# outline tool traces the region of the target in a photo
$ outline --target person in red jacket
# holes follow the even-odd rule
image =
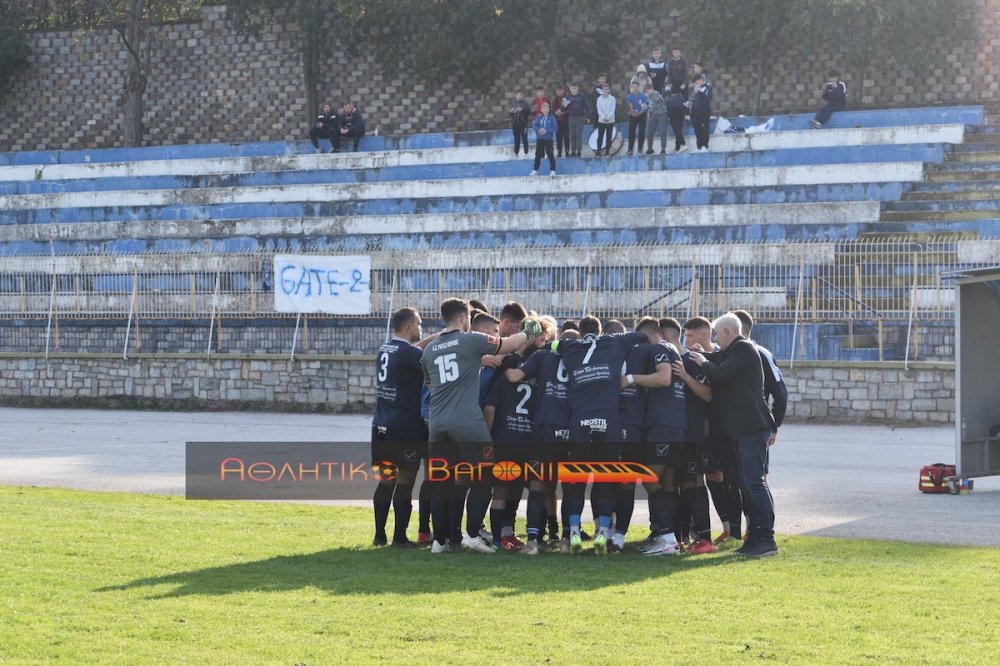
[[[542,115],[542,104],[548,104],[551,110],[551,101],[545,92],[544,88],[538,87],[536,90],[536,96],[532,104],[532,121],[538,118],[538,116]]]

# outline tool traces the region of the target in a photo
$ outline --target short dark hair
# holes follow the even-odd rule
[[[512,301],[504,305],[499,315],[501,319],[507,319],[511,321],[515,321],[520,322],[527,318],[528,314],[523,305],[516,301]]]
[[[704,80],[704,76],[702,73],[698,73],[693,76],[691,80],[692,83],[699,81],[703,81]]]
[[[635,330],[640,331],[652,329],[659,333],[659,323],[657,319],[650,316],[646,316],[639,320],[636,326]]]
[[[470,299],[469,302],[470,308],[474,308],[483,312],[490,313],[490,309],[483,302],[474,299]]]
[[[675,331],[679,336],[681,329],[681,325],[675,318],[669,317],[659,318],[658,325],[661,331],[668,330]]]
[[[446,324],[453,322],[460,316],[464,314],[469,315],[470,311],[468,302],[464,300],[456,298],[449,298],[442,302],[441,307],[441,315]]]
[[[599,335],[602,330],[601,323],[598,318],[589,315],[579,320],[579,332],[584,335],[591,334]]]
[[[560,328],[560,332],[564,332],[570,330],[575,331],[579,331],[578,321],[572,319],[568,319],[563,322]]]
[[[575,329],[567,329],[562,331],[559,337],[560,340],[574,340],[580,337],[579,331]]]
[[[741,331],[743,335],[749,337],[750,334],[754,325],[754,321],[751,315],[744,309],[734,310],[733,313],[741,321]]]
[[[604,332],[610,334],[617,334],[626,332],[626,328],[620,320],[616,319],[610,319],[603,325]]]
[[[488,313],[479,310],[472,318],[471,323],[472,328],[475,329],[487,322],[491,324],[497,325],[499,324],[499,320]]]
[[[837,69],[830,69],[827,73],[827,77],[830,78],[840,78],[841,74]]]
[[[697,316],[686,320],[682,326],[683,330],[694,330],[706,328],[711,329],[712,325],[708,318]]]
[[[403,307],[396,311],[392,316],[391,321],[391,325],[394,332],[400,332],[420,315],[415,308],[409,307]]]

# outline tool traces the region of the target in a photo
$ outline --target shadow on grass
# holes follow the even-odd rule
[[[570,556],[548,553],[531,558],[510,554],[487,555],[464,553],[432,555],[427,551],[404,551],[339,548],[311,553],[276,557],[250,562],[181,572],[135,580],[121,585],[99,588],[98,593],[174,585],[170,591],[152,594],[148,598],[166,598],[193,595],[222,595],[246,592],[280,592],[314,587],[333,595],[382,594],[391,593],[409,595],[486,590],[498,597],[553,591],[588,591],[650,580],[707,567],[737,563],[741,558],[727,554],[692,557],[687,556],[646,558],[638,555],[627,555],[599,558],[592,555]]]

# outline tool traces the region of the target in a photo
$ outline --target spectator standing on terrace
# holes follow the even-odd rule
[[[315,119],[314,126],[310,128],[309,133],[310,140],[317,152],[322,152],[319,143],[319,139],[328,139],[331,143],[331,148],[330,152],[334,153],[339,152],[340,138],[340,129],[341,119],[339,115],[333,111],[333,106],[329,103],[323,103],[322,112]]]
[[[646,84],[650,82],[645,65],[641,64],[637,67],[635,74],[630,78],[630,88],[632,83],[638,83],[640,92],[645,90]]]
[[[564,100],[568,113],[569,154],[578,158],[581,154],[583,128],[590,113],[590,106],[586,96],[581,93],[577,84],[571,84],[569,94]]]
[[[682,152],[687,146],[684,136],[684,122],[687,115],[688,108],[684,96],[678,92],[670,95],[666,102],[670,124],[675,138],[675,153]]]
[[[597,147],[595,152],[595,156],[601,156],[602,142],[604,145],[604,156],[610,156],[610,148],[613,136],[616,108],[616,99],[610,95],[610,88],[606,82],[602,87],[602,94],[598,98],[596,103],[597,113],[597,130],[598,134]]]
[[[668,110],[666,102],[660,92],[655,90],[652,83],[647,83],[645,93],[649,103],[646,131],[647,145],[646,154],[653,154],[653,142],[655,133],[660,133],[660,153],[664,155],[668,131]]]
[[[667,85],[665,89],[671,93],[681,93],[687,101],[688,97],[688,80],[689,74],[687,61],[681,54],[681,49],[676,47],[672,49],[672,58],[667,65]]]
[[[817,114],[815,118],[809,122],[813,129],[820,129],[827,123],[834,112],[844,110],[846,103],[847,87],[845,83],[840,80],[840,73],[837,69],[832,69],[827,72],[828,81],[821,97],[826,103]]]
[[[691,122],[695,131],[697,150],[702,151],[708,151],[710,133],[709,128],[712,105],[712,89],[711,84],[707,83],[703,74],[695,75],[692,81],[694,92],[692,99],[688,103],[691,115]]]
[[[538,87],[536,90],[536,96],[532,103],[532,122],[542,114],[542,104],[548,104],[551,111],[551,101],[545,92],[544,88]]]
[[[557,84],[555,97],[552,102],[551,110],[556,119],[558,128],[556,138],[556,156],[562,159],[564,152],[568,157],[570,154],[570,143],[568,131],[568,103],[566,102],[565,87]]]
[[[633,79],[630,85],[631,90],[626,99],[629,118],[628,148],[627,155],[633,155],[635,142],[637,137],[640,153],[645,142],[646,121],[649,104],[645,94],[640,90],[639,83]]]
[[[358,151],[360,142],[365,134],[365,124],[361,112],[353,102],[348,102],[343,108],[343,117],[340,132],[342,138],[353,140],[353,151]]]
[[[705,82],[710,84],[711,82],[709,75],[707,71],[700,62],[695,62],[691,64],[691,73],[692,77],[701,74],[704,78]]]
[[[514,101],[508,110],[511,120],[514,139],[514,154],[516,158],[518,154],[522,145],[526,156],[529,148],[528,144],[527,129],[530,123],[532,110],[531,105],[524,97],[523,91],[519,90],[515,92],[515,97]]]
[[[646,63],[647,72],[654,90],[659,93],[663,92],[666,82],[666,64],[661,55],[661,49],[657,47],[652,50],[651,59]]]
[[[533,170],[530,175],[537,175],[543,155],[547,156],[550,168],[550,176],[556,176],[556,163],[553,151],[553,142],[557,132],[557,122],[554,116],[550,114],[550,106],[548,102],[542,102],[541,107],[542,113],[535,120],[533,124],[536,135],[536,147]]]

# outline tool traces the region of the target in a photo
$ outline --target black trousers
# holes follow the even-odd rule
[[[672,109],[668,111],[671,128],[674,134],[675,142],[675,150],[679,150],[682,146],[686,145],[686,141],[684,137],[684,121],[687,113],[684,107],[679,109]]]
[[[691,121],[695,132],[697,148],[709,147],[709,125],[711,112],[707,109],[691,109]]]
[[[597,129],[598,133],[597,148],[598,151],[602,150],[602,144],[604,152],[609,152],[612,138],[614,123],[597,123]],[[605,141],[605,135],[606,137],[606,144]]]
[[[515,155],[519,154],[521,145],[523,145],[525,154],[528,152],[528,136],[527,127],[516,124],[512,126],[514,138],[514,149]]]
[[[566,121],[557,123],[556,146],[556,150],[561,154],[570,155],[569,125],[568,118]]]
[[[533,169],[536,171],[539,169],[543,155],[547,156],[550,168],[553,173],[556,169],[556,163],[553,150],[553,142],[551,141],[540,140],[536,142],[536,146]]]
[[[341,135],[345,139],[353,139],[353,151],[358,151],[361,138],[365,135],[363,129],[355,129],[348,129],[347,133]],[[339,140],[337,148],[339,149]]]
[[[334,151],[339,150],[341,136],[338,129],[331,130],[313,127],[309,132],[310,141],[315,148],[319,149],[319,139],[327,139],[331,141],[331,146]]]
[[[640,152],[645,144],[646,113],[636,116],[629,116],[628,152],[632,153],[634,148],[636,137],[636,129],[637,131],[638,141]]]
[[[821,125],[825,125],[835,111],[840,111],[844,110],[844,104],[839,102],[835,103],[829,103],[823,106],[814,119]]]

